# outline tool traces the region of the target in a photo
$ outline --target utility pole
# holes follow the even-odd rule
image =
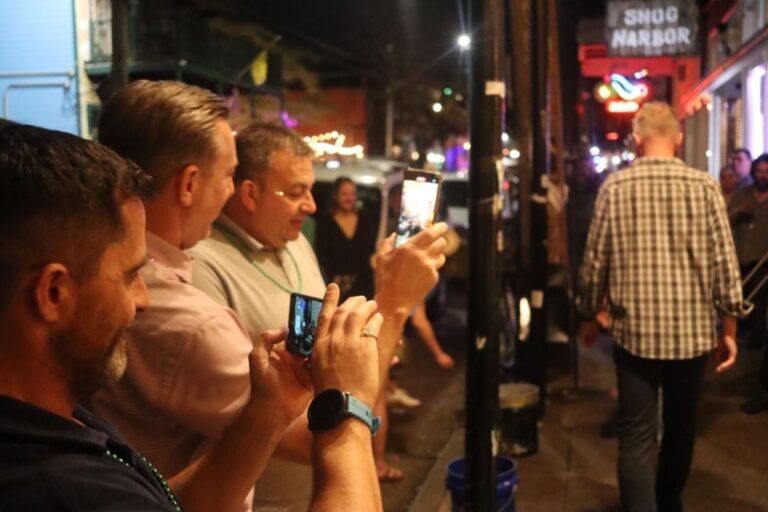
[[[394,119],[394,45],[390,41],[385,47],[387,66],[387,84],[385,88],[385,138],[384,151],[386,158],[393,158]]]
[[[106,99],[129,83],[128,57],[129,49],[128,24],[128,0],[111,0],[111,11],[112,17],[111,21],[112,35],[112,65],[111,74],[108,85]]]
[[[547,193],[545,180],[550,164],[550,137],[547,87],[548,71],[548,46],[547,42],[548,10],[547,2],[539,0],[530,0],[532,57],[530,63],[532,117],[531,122],[532,142],[531,193],[528,199],[530,208],[530,269],[522,269],[529,277],[529,298],[531,309],[531,321],[529,342],[531,363],[529,380],[539,386],[540,408],[544,410],[546,395],[546,323],[545,294],[548,270],[547,229]]]
[[[495,510],[496,480],[493,434],[498,407],[499,331],[499,253],[501,249],[499,175],[503,169],[501,165],[501,137],[503,122],[503,102],[505,91],[502,68],[503,56],[503,0],[470,0],[470,23],[472,38],[470,74],[470,139],[471,143],[470,166],[470,266],[467,341],[466,433],[465,446],[466,472],[466,510],[475,511]]]

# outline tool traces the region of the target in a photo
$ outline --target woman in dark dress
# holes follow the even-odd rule
[[[370,257],[375,251],[375,234],[373,224],[356,210],[357,192],[354,182],[349,177],[340,177],[335,180],[330,212],[318,215],[316,237],[316,252],[320,266],[328,282],[334,282],[340,287],[342,301],[349,296],[362,295],[372,299],[374,293],[373,272],[370,263]]]

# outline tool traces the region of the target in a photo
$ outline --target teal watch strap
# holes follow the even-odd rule
[[[345,400],[345,411],[347,415],[357,418],[369,427],[372,436],[375,436],[381,424],[381,418],[377,416],[373,417],[370,409],[362,402],[349,393],[344,392]]]

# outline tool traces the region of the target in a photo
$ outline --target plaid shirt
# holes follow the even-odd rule
[[[611,331],[617,343],[636,356],[653,359],[688,359],[712,350],[716,343],[713,307],[725,315],[742,316],[742,296],[739,269],[725,206],[718,184],[706,173],[687,167],[680,159],[643,157],[637,160],[630,168],[609,177],[599,192],[579,277],[582,292],[580,308],[585,317],[594,317],[607,298],[611,321]]]

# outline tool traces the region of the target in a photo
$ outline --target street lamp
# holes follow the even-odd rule
[[[457,43],[459,47],[462,50],[468,50],[471,44],[471,39],[468,35],[464,34],[461,34],[457,39]]]
[[[435,102],[432,106],[432,110],[436,113],[438,113],[442,112],[443,108],[443,105],[439,102]]]

